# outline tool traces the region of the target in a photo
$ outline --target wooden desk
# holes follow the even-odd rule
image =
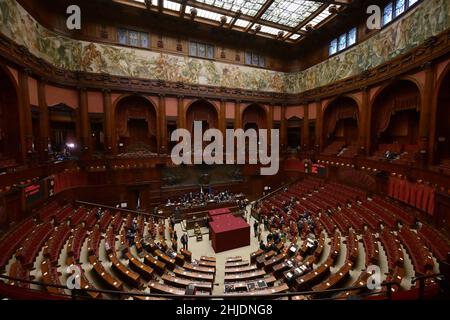
[[[151,281],[148,283],[151,294],[152,293],[161,293],[166,294],[183,295],[185,294],[185,290],[178,288],[177,288],[163,284],[161,284],[155,281]]]
[[[273,266],[283,261],[287,256],[287,254],[286,253],[282,253],[264,262],[264,269],[266,272],[270,272],[272,270]]]
[[[148,254],[145,254],[144,257],[144,263],[153,268],[156,272],[160,274],[164,273],[166,264],[156,259],[152,256]]]
[[[282,241],[280,241],[275,247],[275,251],[277,252],[281,251],[284,247],[284,244],[286,244]]]
[[[184,257],[185,261],[190,262],[192,261],[192,253],[190,251],[183,248],[182,249],[181,247],[180,252]]]
[[[175,277],[166,273],[162,276],[162,280],[166,283],[170,285],[175,287],[186,288],[190,285],[194,285],[198,290],[205,291],[211,293],[213,288],[213,284],[210,282],[202,281],[204,282],[198,281],[193,282],[192,280],[191,280],[179,277]]]
[[[225,264],[225,268],[232,268],[248,266],[249,265],[249,261],[239,261],[237,262],[233,262],[227,263]]]
[[[308,256],[308,257],[300,263],[302,264],[298,266],[298,267],[302,266],[312,265],[315,263],[316,259],[314,256]],[[288,277],[287,275],[289,272],[293,272],[297,267],[294,267],[285,269],[287,271],[283,271],[283,279],[286,281],[284,282],[288,282]],[[283,262],[283,264],[286,264],[286,262]]]
[[[279,279],[283,277],[283,272],[291,269],[291,267],[288,263],[286,260],[273,266],[273,275]]]
[[[251,266],[247,266],[232,268],[226,268],[225,270],[225,274],[242,273],[251,272],[258,269],[256,265],[249,265]]]
[[[255,290],[250,292],[246,292],[238,293],[240,292],[234,293],[228,293],[226,294],[232,296],[236,296],[251,295],[249,296],[256,295],[267,295],[281,293],[287,292],[290,288],[285,284],[280,284],[282,285],[267,288],[265,289],[259,290]]]
[[[182,254],[176,253],[175,259],[175,263],[179,266],[183,266],[185,263],[185,258]]]
[[[160,249],[158,249],[154,251],[154,254],[158,257],[160,261],[164,262],[169,269],[174,269],[175,267],[175,260],[159,250]]]
[[[325,241],[325,237],[324,234],[322,234],[319,240],[318,247],[316,249],[314,253],[314,256],[318,259],[319,259],[323,252],[324,248]]]
[[[210,268],[214,268],[215,269],[216,267],[216,263],[214,262],[204,261],[200,260],[199,262],[198,260],[198,265],[201,266]]]
[[[228,284],[233,285],[233,286],[236,291],[247,291],[247,285],[250,281],[238,281],[239,282],[233,282]],[[260,278],[259,278],[252,280],[251,281],[255,281],[264,280],[267,284],[269,286],[273,286],[273,285],[277,279],[274,276],[270,275],[271,276]]]
[[[234,257],[230,257],[226,259],[226,263],[230,263],[242,261],[242,257],[238,256]]]
[[[200,260],[204,261],[213,262],[215,263],[216,262],[216,258],[215,257],[211,257],[201,256]]]
[[[184,263],[183,267],[184,269],[196,272],[210,274],[215,274],[215,269],[201,266],[196,266],[188,263]]]
[[[136,287],[140,288],[142,284],[140,281],[140,275],[137,273],[129,269],[122,263],[120,261],[114,254],[109,254],[108,256],[110,261],[112,262],[112,268],[114,268],[120,275],[124,280],[125,281],[131,284]]]
[[[322,281],[330,272],[330,268],[333,262],[333,258],[328,258],[326,261],[314,270],[310,272],[305,275],[295,279],[294,284],[297,290],[309,289],[313,286]]]
[[[258,268],[262,268],[264,266],[264,262],[268,259],[272,258],[276,253],[275,251],[271,250],[265,254],[261,255],[260,256],[256,258],[256,263],[258,267]]]
[[[121,291],[123,290],[123,285],[121,281],[115,278],[110,274],[106,271],[101,262],[97,260],[96,256],[91,255],[90,257],[89,255],[89,261],[91,265],[92,265],[95,272],[109,289]]]
[[[150,281],[149,284],[150,292],[155,293],[171,294],[176,295],[185,295],[185,290],[178,288],[170,286],[163,284],[159,284],[161,283],[154,281]],[[209,295],[209,293],[205,292],[197,292],[196,296],[197,295]]]
[[[329,276],[328,278],[312,288],[313,291],[322,291],[326,290],[331,289],[337,286],[349,277],[349,273],[353,266],[353,262],[346,262],[343,267],[340,268],[336,273]]]
[[[153,269],[136,258],[129,252],[128,251],[125,255],[126,257],[129,261],[129,268],[137,272],[143,276],[146,280],[151,280],[153,277],[154,271]]]
[[[85,275],[85,271],[83,269],[81,265],[77,265],[81,273],[80,278],[80,289],[84,290],[95,289],[97,289],[95,287],[90,284]],[[88,291],[86,291],[86,294],[95,299],[100,298],[102,298],[102,294],[98,292]],[[76,265],[76,263],[75,259],[71,256],[67,258],[67,265],[71,266]]]
[[[190,271],[178,268],[177,268],[173,270],[173,271],[176,275],[181,277],[186,278],[192,279],[198,281],[206,281],[213,282],[214,280],[214,275],[212,274],[208,274]]]
[[[49,260],[45,259],[44,259],[41,264],[42,280],[43,283],[50,285],[61,285],[59,278],[59,275],[55,266],[52,265]],[[50,286],[44,286],[45,290],[49,293],[54,294],[65,294],[65,291],[61,288],[54,287]]]
[[[231,274],[225,275],[224,280],[224,282],[229,282],[242,281],[254,279],[262,277],[266,275],[265,271],[263,270],[258,270],[251,272],[247,273]]]

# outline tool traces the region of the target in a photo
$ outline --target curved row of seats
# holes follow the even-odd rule
[[[262,205],[264,215],[274,206],[281,212],[282,203],[294,195],[299,201],[291,215],[286,215],[287,219],[296,220],[303,211],[309,211],[316,222],[315,235],[319,241],[316,249],[311,253],[306,240],[294,253],[288,248],[297,243],[296,239],[289,245],[281,243],[273,250],[266,252],[259,250],[250,254],[248,261],[241,258],[229,259],[225,266],[225,285],[234,287],[235,291],[229,294],[245,294],[244,289],[251,282],[264,279],[268,286],[267,290],[251,292],[250,294],[279,293],[291,290],[307,290],[320,291],[339,287],[348,281],[358,259],[364,259],[366,269],[369,265],[379,263],[381,255],[378,240],[384,250],[389,269],[386,281],[400,282],[406,275],[404,250],[411,259],[416,275],[433,273],[435,256],[438,261],[447,256],[448,243],[433,227],[423,224],[416,230],[411,228],[416,222],[397,210],[398,206],[384,199],[371,201],[362,196],[362,191],[333,183],[327,184],[317,179],[306,179],[266,200]],[[213,290],[216,269],[214,258],[203,257],[193,263],[190,252],[176,251],[171,254],[165,240],[152,235],[153,231],[166,228],[142,215],[138,216],[137,231],[134,246],[129,246],[125,237],[125,230],[131,226],[133,215],[104,210],[100,219],[96,218],[97,208],[78,207],[71,204],[59,206],[52,203],[40,211],[34,219],[28,219],[4,236],[0,243],[0,259],[3,272],[8,268],[8,276],[33,281],[31,271],[35,268],[40,281],[48,284],[61,285],[62,279],[69,275],[64,268],[59,271],[58,260],[63,255],[67,256],[66,265],[80,268],[79,277],[82,289],[108,289],[124,291],[124,295],[106,297],[140,299],[135,294],[142,292],[163,293],[184,295],[188,286],[193,285],[199,295],[210,295]],[[293,282],[289,282],[287,274],[293,271],[290,259],[298,259],[306,266],[313,266],[313,270],[307,269]],[[369,275],[363,270],[352,284],[359,285],[366,282]],[[69,291],[47,286],[47,293],[63,294]],[[363,292],[363,290],[343,292],[335,297],[342,298]],[[95,292],[87,292],[90,297],[97,298],[106,296]],[[8,283],[30,288],[27,284],[10,281]],[[85,243],[88,249],[87,257],[82,256]],[[337,265],[340,255],[344,260],[343,265]],[[327,256],[323,256],[326,247],[330,249]],[[361,242],[364,249],[364,255],[359,247]],[[42,250],[42,260],[37,259]],[[11,257],[16,258],[9,264]]]
[[[275,209],[275,215],[282,216],[287,220],[296,220],[303,212],[308,211],[313,218],[318,222],[329,237],[334,238],[336,232],[347,239],[347,255],[352,251],[359,251],[354,241],[357,234],[361,238],[364,250],[365,267],[380,263],[380,252],[378,246],[378,240],[383,247],[388,265],[388,272],[385,281],[400,283],[399,287],[391,288],[394,292],[402,289],[401,284],[407,273],[405,264],[404,249],[410,259],[416,276],[429,275],[434,273],[435,268],[434,257],[439,261],[445,261],[450,251],[449,241],[428,224],[417,224],[417,216],[412,212],[379,196],[375,196],[370,199],[366,197],[363,191],[336,183],[325,183],[321,180],[314,178],[307,178],[282,191],[283,196],[277,195],[265,199],[261,205],[260,215],[270,217]],[[341,269],[331,275],[323,281],[312,288],[318,290],[334,287],[338,282],[343,280],[351,269],[351,259],[347,256],[346,262]],[[328,273],[333,261],[329,257],[320,265],[316,267],[315,272],[304,276],[303,280],[322,276]],[[289,214],[283,212],[283,201],[288,201],[295,196],[297,203]],[[370,276],[364,270],[353,284],[357,285],[365,282]],[[343,298],[362,292],[363,290],[352,292],[348,291],[335,297]],[[274,221],[280,227],[278,218]],[[436,281],[428,281],[434,285]],[[307,285],[301,288],[311,288]]]

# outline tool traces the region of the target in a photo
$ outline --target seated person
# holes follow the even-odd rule
[[[264,251],[268,250],[267,249],[266,246],[263,241],[262,239],[259,244],[259,248]]]

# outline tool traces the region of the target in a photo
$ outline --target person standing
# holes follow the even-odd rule
[[[188,250],[188,237],[186,233],[184,233],[181,238],[182,239],[180,239],[184,249],[187,250]]]
[[[175,220],[173,214],[170,218],[170,222],[172,229],[173,231],[175,227]]]
[[[257,221],[255,220],[253,227],[254,229],[254,233],[255,237],[259,236],[257,234],[258,229],[258,225],[259,225]]]

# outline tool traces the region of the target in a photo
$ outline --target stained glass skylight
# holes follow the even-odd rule
[[[213,6],[218,8],[222,8],[230,11],[234,13],[238,12],[240,10],[244,15],[255,16],[262,7],[267,0],[197,0],[197,2],[202,3]]]
[[[354,0],[337,0],[333,5],[329,1],[319,0],[191,0],[187,1],[179,0],[162,0],[163,13],[173,14],[173,12],[182,10],[185,12],[179,16],[185,19],[192,18],[204,23],[211,22],[220,22],[221,26],[226,27],[243,32],[254,32],[258,25],[261,26],[256,35],[280,39],[284,41],[298,41],[305,38],[306,26],[309,25],[316,28],[321,27],[323,23],[336,16],[336,14],[330,12],[330,8],[335,7],[338,11]],[[151,0],[149,10],[161,11],[159,0]],[[125,0],[125,1],[145,3],[145,0]],[[196,16],[192,17],[190,14],[192,9],[196,9]],[[407,1],[413,2],[418,0],[402,0],[404,4]],[[225,23],[221,18],[225,16]],[[282,31],[283,35],[279,36]]]
[[[311,25],[313,27],[317,26],[319,24],[330,16],[331,14],[329,10],[331,6],[331,5],[329,6],[314,18],[307,24]],[[304,28],[303,26],[302,30],[306,30],[305,26]]]
[[[270,6],[264,13],[261,17],[261,19],[287,26],[294,27],[298,25],[306,19],[318,9],[322,4],[319,2],[308,1],[302,0],[275,0]]]

